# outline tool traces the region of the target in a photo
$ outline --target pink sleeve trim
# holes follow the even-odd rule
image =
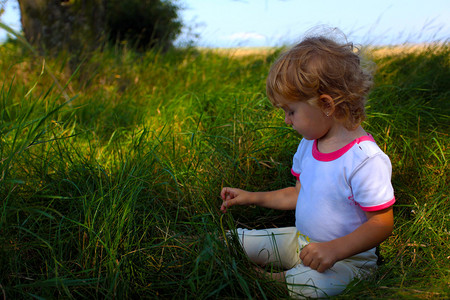
[[[298,181],[299,179],[300,174],[299,174],[293,171],[295,170],[291,169],[291,174],[297,178]]]
[[[369,212],[374,211],[378,211],[387,208],[391,206],[395,203],[395,196],[393,199],[381,205],[369,207],[364,207],[360,206],[363,211],[367,211]]]

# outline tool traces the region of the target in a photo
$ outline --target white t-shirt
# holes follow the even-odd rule
[[[395,200],[391,179],[392,166],[389,159],[376,144],[372,136],[368,135],[357,139],[344,147],[332,153],[322,153],[318,151],[317,141],[302,140],[293,159],[292,174],[299,179],[301,186],[296,208],[296,226],[299,231],[313,240],[319,242],[329,241],[343,236],[352,232],[367,220],[364,211],[377,211],[388,207],[394,204]]]

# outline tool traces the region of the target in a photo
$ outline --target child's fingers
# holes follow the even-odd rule
[[[227,212],[227,209],[232,206],[233,206],[232,201],[233,200],[226,200],[222,203],[221,208],[220,210],[224,213]]]
[[[226,187],[222,189],[221,193],[221,197],[224,201],[227,200],[234,198],[236,195],[234,190],[235,189]]]
[[[223,201],[223,202],[221,205],[220,210],[222,213],[226,213],[227,211],[228,204],[227,203],[231,198],[229,190],[229,188],[225,187],[223,188],[222,189],[220,195]]]
[[[233,188],[226,187],[222,188],[222,189],[220,194],[223,201],[220,210],[225,213],[229,207],[231,207],[235,205],[241,205],[242,200],[240,196],[240,192],[241,190]]]
[[[226,187],[222,189],[221,193],[221,197],[224,201],[227,197],[230,197],[230,192],[231,192],[229,188],[227,187]]]
[[[220,209],[222,213],[226,213],[227,212],[227,208],[225,204],[224,203],[222,204]]]
[[[300,259],[301,259],[303,264],[307,266],[309,265],[309,260],[307,260],[307,249],[304,249],[307,247],[305,247],[301,250],[300,255]]]
[[[225,200],[226,190],[226,188],[222,188],[222,189],[220,194],[222,199]]]
[[[334,265],[335,261],[326,256],[323,252],[324,251],[320,251],[319,245],[324,245],[320,243],[312,243],[307,245],[301,250],[300,255],[303,265],[310,267],[312,269],[317,271],[321,273],[332,267]]]
[[[226,212],[227,209],[237,204],[238,204],[238,202],[236,198],[232,198],[232,199],[227,198],[222,204],[221,209],[222,211]]]

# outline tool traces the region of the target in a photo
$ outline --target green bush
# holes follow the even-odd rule
[[[65,51],[75,54],[75,58],[86,55],[109,40],[113,43],[128,41],[134,47],[145,49],[158,46],[163,49],[168,49],[181,31],[182,24],[178,16],[179,6],[168,0],[131,0],[125,1],[115,0],[105,1],[101,0],[81,1],[60,1],[44,0],[40,1],[28,0],[21,0],[20,7],[23,31],[27,41],[43,53],[58,55]],[[71,58],[75,65],[79,63],[80,59]]]
[[[175,4],[165,0],[131,0],[127,1],[115,0],[107,2],[107,30],[109,38],[113,43],[126,41],[132,43],[133,46],[141,49],[155,46],[157,45],[166,48],[170,47],[175,39],[181,31],[182,24],[178,17],[178,13],[179,7]]]

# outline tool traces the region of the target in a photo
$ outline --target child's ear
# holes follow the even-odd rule
[[[334,101],[331,96],[326,94],[323,94],[319,96],[319,98],[320,106],[325,115],[328,117],[332,116],[335,110],[335,105]]]

